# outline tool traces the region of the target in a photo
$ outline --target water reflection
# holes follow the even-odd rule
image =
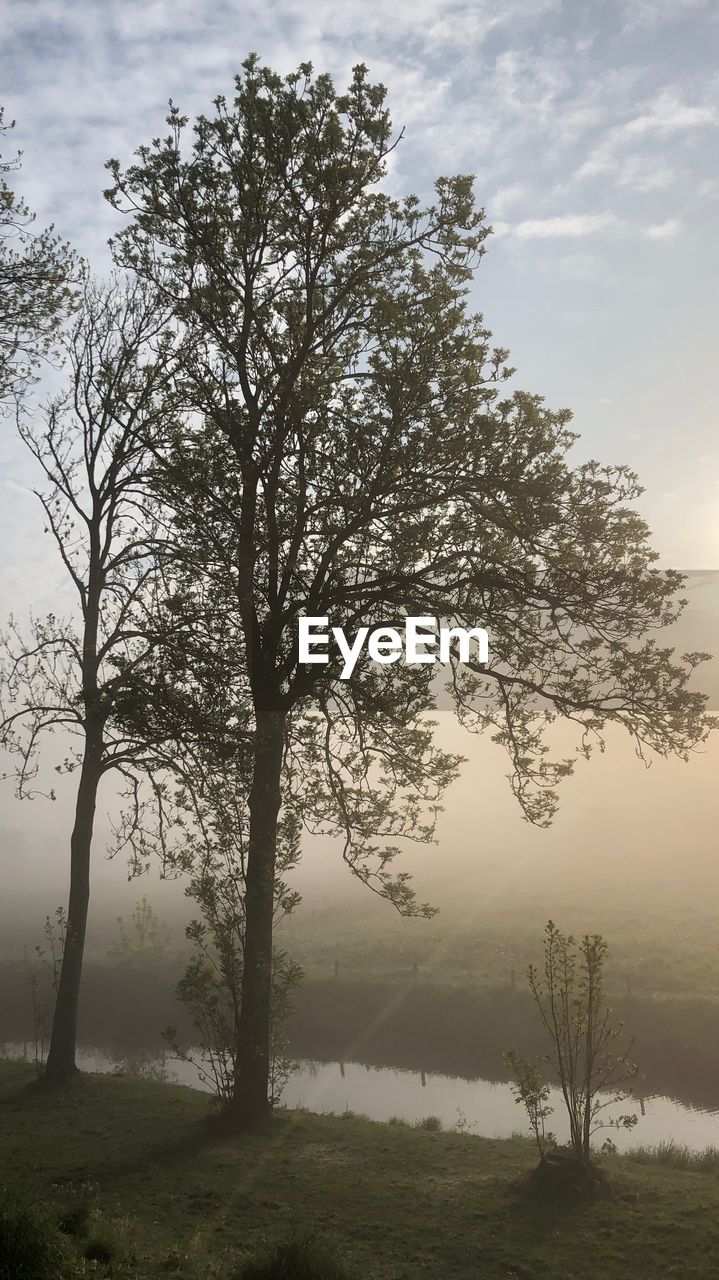
[[[524,1110],[516,1104],[510,1085],[482,1079],[472,1080],[444,1075],[365,1066],[357,1063],[331,1063],[303,1062],[299,1071],[288,1083],[284,1100],[289,1106],[306,1106],[309,1110],[342,1112],[348,1109],[385,1121],[395,1116],[413,1123],[430,1115],[438,1116],[447,1129],[460,1125],[481,1136],[499,1138],[526,1131]],[[613,1109],[614,1114],[635,1110],[640,1120],[634,1131],[610,1130],[596,1136],[598,1144],[608,1135],[620,1150],[671,1141],[699,1150],[710,1145],[719,1145],[719,1114],[683,1106],[666,1097],[655,1096],[627,1102]],[[561,1094],[554,1089],[550,1100],[555,1110],[548,1127],[564,1140]]]

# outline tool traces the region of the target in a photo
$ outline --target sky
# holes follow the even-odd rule
[[[719,570],[719,437],[717,419],[719,147],[719,4],[714,0],[398,0],[283,0],[270,4],[196,0],[0,0],[0,100],[17,123],[13,141],[24,153],[18,187],[44,224],[50,222],[101,272],[110,266],[107,240],[123,223],[102,198],[108,157],[127,163],[138,146],[163,132],[168,98],[190,116],[210,109],[214,95],[232,92],[233,76],[250,50],[283,74],[307,59],[343,87],[360,60],[386,87],[396,133],[405,130],[386,181],[392,192],[430,195],[435,176],[463,171],[476,175],[476,195],[494,229],[473,288],[473,301],[517,367],[516,385],[544,395],[553,407],[570,406],[580,438],[576,457],[631,464],[647,487],[641,503],[663,565],[695,570]],[[33,472],[7,421],[0,423],[0,590],[3,614],[32,604],[41,613],[63,598],[62,573],[30,493]],[[688,804],[669,782],[635,800],[637,821],[673,802],[676,808],[658,824],[673,842]],[[693,776],[693,837],[704,847],[717,816],[714,789],[704,766]],[[578,811],[596,822],[602,803],[600,782],[591,782]],[[466,810],[457,792],[446,839],[456,841]],[[504,828],[504,839],[519,839],[515,811]],[[596,841],[617,840],[606,823],[596,828]],[[39,817],[37,839],[44,845],[53,833]],[[625,756],[616,756],[612,786],[617,789]],[[571,823],[561,848],[571,849]]]
[[[642,505],[664,565],[692,569],[719,567],[719,448],[715,370],[719,333],[716,293],[719,198],[719,6],[715,0],[459,0],[355,0],[339,5],[323,0],[262,4],[199,0],[0,0],[0,99],[17,122],[14,139],[24,153],[21,187],[42,222],[51,221],[101,271],[110,262],[106,242],[123,220],[101,197],[110,155],[127,163],[136,147],[162,132],[169,97],[190,115],[207,110],[217,92],[231,93],[233,76],[250,50],[283,73],[308,59],[343,87],[358,60],[387,86],[395,130],[405,129],[388,180],[394,191],[427,194],[436,175],[464,171],[476,174],[476,195],[494,229],[472,298],[518,369],[517,384],[575,412],[579,456],[632,465],[647,488]],[[20,559],[27,528],[27,462],[7,434],[0,445],[5,541]],[[44,581],[45,545],[36,558],[36,582]],[[2,586],[20,585],[7,564]]]

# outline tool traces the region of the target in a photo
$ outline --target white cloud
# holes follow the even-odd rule
[[[713,0],[625,0],[624,9],[624,29],[628,31],[676,22],[696,14],[712,13]]]
[[[513,183],[498,189],[487,201],[487,208],[490,215],[503,218],[509,208],[523,199],[527,193],[527,187],[520,183]]]
[[[719,17],[718,0],[618,0],[619,20],[648,28],[680,17],[697,30],[690,63],[674,59],[673,30],[615,40],[602,7],[552,0],[358,0],[242,0],[25,0],[3,8],[0,72],[9,115],[18,117],[17,144],[25,150],[21,187],[43,224],[52,220],[100,268],[109,262],[104,242],[122,223],[102,199],[105,159],[112,154],[128,164],[135,148],[163,131],[168,96],[190,117],[210,109],[215,93],[232,93],[232,77],[250,49],[284,74],[306,58],[343,88],[353,63],[366,61],[372,79],[386,83],[395,128],[407,125],[406,139],[393,155],[388,184],[395,193],[415,190],[426,196],[437,173],[477,173],[477,196],[496,232],[489,248],[499,268],[478,279],[477,294],[491,321],[503,302],[497,280],[505,266],[522,270],[522,296],[531,299],[545,287],[541,271],[557,268],[559,296],[577,280],[608,281],[646,307],[642,272],[649,257],[663,254],[670,283],[683,268],[674,246],[681,222],[692,223],[713,252],[705,204],[719,193],[719,182],[701,141],[718,122],[719,84],[711,57],[712,12]],[[686,327],[703,351],[707,331],[697,308]],[[546,337],[537,326],[531,341],[541,353]],[[598,180],[597,189],[577,185],[576,174]],[[5,506],[14,508],[21,496],[5,489]],[[511,314],[505,340],[513,343]]]
[[[661,241],[675,238],[680,231],[681,225],[678,219],[669,219],[661,223],[653,224],[648,225],[644,230],[644,234],[648,239]]]
[[[611,210],[598,213],[576,213],[523,221],[512,227],[502,223],[503,234],[512,234],[518,239],[524,241],[538,239],[582,239],[608,234],[628,236],[640,236],[649,240],[662,241],[676,238],[682,225],[678,219],[672,218],[659,223],[646,224],[640,221],[621,218]],[[596,258],[582,255],[571,255],[561,260],[564,265],[563,274],[568,278],[578,278],[598,274],[599,263]]]
[[[609,211],[599,213],[568,214],[545,218],[522,221],[513,228],[514,235],[523,240],[542,238],[581,238],[615,230],[622,224],[616,215]]]
[[[628,121],[617,130],[617,139],[621,141],[651,134],[664,138],[677,133],[716,124],[718,119],[717,106],[715,102],[707,105],[691,105],[683,101],[677,89],[667,89],[659,94],[648,106],[644,112]]]
[[[642,193],[647,193],[668,189],[676,182],[677,174],[674,168],[653,158],[633,155],[624,158],[616,164],[615,179],[618,187]]]
[[[578,179],[592,178],[602,174],[614,174],[619,184],[639,190],[658,189],[669,171],[654,159],[634,152],[627,157],[624,149],[641,142],[670,139],[680,134],[691,135],[697,130],[716,126],[719,122],[718,85],[713,85],[710,100],[699,104],[686,102],[677,88],[665,89],[648,102],[639,113],[611,128],[600,143],[596,145],[574,176]]]

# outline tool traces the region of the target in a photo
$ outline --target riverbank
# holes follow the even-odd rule
[[[617,1187],[613,1199],[574,1209],[534,1206],[518,1196],[511,1182],[536,1162],[532,1146],[522,1139],[498,1140],[370,1122],[358,1117],[279,1113],[268,1136],[223,1138],[207,1127],[208,1099],[194,1090],[123,1077],[84,1076],[58,1097],[36,1090],[29,1066],[1,1061],[0,1066],[0,1181],[48,1205],[57,1216],[79,1202],[90,1203],[90,1231],[111,1243],[112,1263],[95,1265],[97,1275],[148,1280],[175,1273],[192,1280],[229,1280],[238,1263],[297,1230],[312,1230],[332,1244],[364,1280],[557,1280],[641,1280],[661,1276],[712,1278],[719,1245],[719,1175],[613,1158],[608,1167]]]

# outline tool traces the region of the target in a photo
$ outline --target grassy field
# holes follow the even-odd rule
[[[533,1148],[522,1139],[502,1141],[374,1123],[355,1117],[280,1113],[267,1136],[222,1138],[207,1123],[207,1096],[180,1087],[116,1077],[85,1076],[58,1097],[37,1090],[26,1065],[0,1061],[0,1184],[20,1188],[59,1217],[81,1202],[92,1206],[87,1235],[110,1241],[111,1263],[91,1263],[90,1275],[152,1279],[174,1273],[195,1280],[229,1280],[239,1263],[297,1230],[312,1230],[332,1245],[363,1280],[627,1280],[663,1276],[712,1278],[719,1275],[719,1181],[715,1161],[703,1173],[662,1163],[613,1159],[607,1164],[615,1184],[614,1198],[583,1207],[545,1207],[526,1201],[511,1183],[534,1163]]]
[[[612,994],[719,999],[719,942],[715,912],[695,905],[665,904],[660,908],[622,909],[617,904],[550,902],[494,907],[468,924],[458,917],[439,915],[435,920],[405,919],[377,910],[339,912],[336,908],[310,914],[301,910],[281,926],[282,943],[302,965],[308,979],[320,979],[335,974],[350,980],[398,980],[416,975],[424,982],[480,987],[525,986],[528,963],[542,963],[543,927],[550,916],[568,933],[601,932],[610,946],[605,979]]]

